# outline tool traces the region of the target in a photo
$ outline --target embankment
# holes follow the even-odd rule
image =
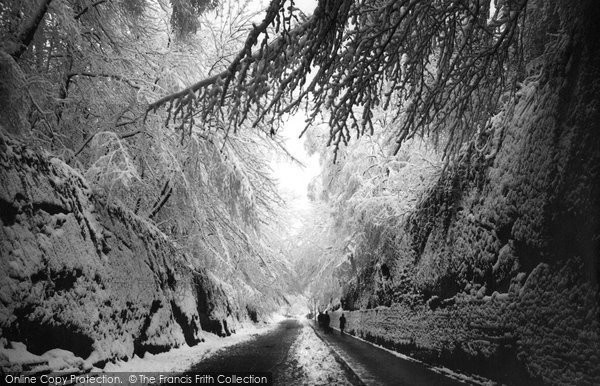
[[[435,184],[407,220],[396,229],[376,229],[368,238],[371,243],[358,246],[355,259],[372,259],[365,269],[355,272],[345,287],[341,305],[347,309],[348,329],[362,337],[431,362],[478,373],[507,383],[600,384],[600,315],[599,311],[600,241],[600,48],[600,31],[595,20],[599,13],[598,5],[584,1],[575,7],[564,1],[553,4],[533,0],[529,5],[531,36],[552,37],[541,47],[535,40],[524,42],[529,75],[517,93]],[[338,312],[331,319],[337,322]]]
[[[9,342],[21,342],[31,354],[40,355],[52,349],[67,350],[91,364],[100,365],[111,359],[131,357],[134,353],[159,352],[184,344],[193,345],[202,341],[202,330],[224,335],[234,331],[239,321],[251,318],[245,307],[241,307],[226,294],[219,281],[203,270],[188,263],[189,257],[168,240],[156,227],[94,192],[79,174],[60,160],[39,154],[12,140],[0,137],[0,348],[0,363],[5,370],[43,369],[46,363],[33,357],[22,359],[23,346]]]

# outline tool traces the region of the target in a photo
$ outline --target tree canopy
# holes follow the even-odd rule
[[[490,1],[397,0],[319,0],[313,15],[307,18],[295,8],[293,0],[271,0],[262,23],[253,26],[243,47],[224,70],[177,92],[166,96],[149,105],[148,112],[166,106],[169,121],[183,128],[197,124],[205,130],[236,130],[245,122],[278,128],[285,114],[294,113],[304,102],[310,111],[307,127],[322,115],[326,115],[329,127],[328,145],[332,145],[335,153],[353,137],[373,132],[373,109],[380,105],[394,111],[397,124],[395,129],[396,154],[404,141],[417,135],[430,136],[445,149],[446,154],[455,153],[469,136],[485,127],[486,121],[500,106],[503,94],[522,77],[520,39],[527,0]]]
[[[456,154],[475,133],[484,131],[516,84],[528,74],[523,64],[521,37],[525,34],[526,0],[371,0],[319,0],[309,17],[297,9],[293,0],[270,0],[260,23],[244,2],[203,0],[40,0],[33,2],[6,1],[0,7],[2,49],[15,58],[26,75],[31,108],[27,115],[32,128],[28,141],[59,156],[82,172],[95,188],[153,223],[210,267],[234,275],[256,271],[265,292],[275,261],[280,261],[272,235],[281,201],[269,172],[268,157],[271,152],[284,152],[277,132],[291,113],[307,110],[306,128],[324,120],[327,134],[308,136],[328,165],[323,175],[331,181],[318,192],[330,194],[321,201],[335,210],[331,221],[323,229],[341,226],[339,233],[327,232],[329,238],[341,240],[332,253],[345,253],[347,237],[370,237],[370,230],[395,220],[407,209],[396,204],[400,197],[410,200],[424,184],[420,178],[434,172],[427,153],[409,146],[406,154],[399,146],[425,136],[441,147],[445,156]],[[409,160],[416,172],[405,174],[403,169]],[[329,165],[337,159],[344,160],[340,166]]]
[[[269,170],[270,154],[283,152],[278,141],[246,129],[224,142],[221,132],[209,132],[196,127],[183,139],[178,131],[163,128],[166,112],[150,117],[144,122],[142,118],[149,103],[215,71],[221,71],[231,52],[241,48],[254,12],[246,8],[247,4],[234,1],[177,0],[135,1],[110,0],[40,0],[31,2],[9,1],[0,3],[0,23],[1,49],[13,57],[24,76],[25,108],[29,127],[21,132],[21,141],[61,158],[82,174],[97,193],[109,201],[116,202],[154,224],[182,249],[189,251],[193,260],[184,263],[217,272],[231,284],[231,291],[243,291],[247,301],[267,295],[270,301],[281,296],[275,289],[286,285],[274,272],[283,273],[287,269],[267,239],[276,220],[276,211],[281,203]]]

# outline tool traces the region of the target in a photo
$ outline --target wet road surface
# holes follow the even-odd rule
[[[189,371],[202,373],[239,372],[271,372],[274,384],[303,384],[301,380],[296,380],[296,374],[288,359],[292,345],[301,332],[303,327],[299,321],[294,319],[282,320],[272,331],[259,335],[250,340],[223,349],[193,366]],[[358,376],[365,385],[464,385],[464,384],[433,371],[423,364],[400,358],[386,351],[347,335],[341,336],[338,330],[331,334],[324,334],[320,329],[315,329],[318,334]],[[350,382],[356,384],[357,380]]]
[[[318,335],[341,357],[366,385],[428,385],[432,386],[451,385],[465,385],[460,382],[433,371],[423,364],[398,357],[391,353],[348,335],[342,335],[336,330],[326,335],[319,329],[315,329]]]

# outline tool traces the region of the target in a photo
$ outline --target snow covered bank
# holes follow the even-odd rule
[[[560,380],[560,384],[594,384],[600,378],[599,351],[600,334],[599,307],[595,295],[596,287],[580,280],[580,267],[571,264],[561,267],[539,264],[522,286],[513,286],[509,293],[480,296],[474,294],[460,293],[451,298],[440,301],[441,305],[432,308],[431,303],[407,300],[371,309],[344,311],[347,321],[346,329],[351,333],[371,342],[418,359],[429,364],[451,368],[509,383],[552,383],[550,379]],[[332,326],[338,327],[340,311],[331,313]],[[544,375],[543,380],[531,374]]]
[[[277,325],[273,323],[261,325],[256,325],[248,323],[244,323],[242,327],[234,334],[229,336],[223,337],[210,333],[204,334],[204,341],[193,347],[186,345],[176,348],[164,353],[154,354],[146,353],[140,357],[136,356],[126,361],[119,361],[115,363],[109,363],[102,369],[94,368],[92,372],[182,372],[190,369],[192,365],[213,354],[218,351],[239,343],[247,341],[259,334],[265,333],[273,329]]]
[[[546,2],[534,0],[527,3],[531,35],[552,37],[544,46],[553,52],[544,54],[539,41],[524,41],[531,57],[531,76],[524,80],[514,98],[507,97],[506,103],[445,171],[431,188],[426,191],[416,208],[396,227],[368,227],[351,260],[361,262],[361,268],[340,279],[344,293],[340,304],[353,311],[348,314],[348,329],[366,339],[426,361],[481,374],[506,383],[600,384],[600,131],[597,126],[600,121],[600,45],[592,37],[600,33],[597,21],[600,9],[590,2],[573,7],[569,1]]]
[[[31,367],[32,362],[38,361],[40,366],[48,365],[52,358],[42,358],[52,349],[64,350],[85,361],[86,365],[101,366],[109,361],[162,352],[186,345],[191,347],[208,338],[206,332],[225,336],[237,331],[240,321],[258,318],[255,312],[237,297],[231,296],[226,283],[192,263],[191,259],[150,223],[94,192],[81,175],[60,160],[37,153],[12,140],[0,136],[0,350],[0,366],[5,370],[21,371]],[[23,353],[32,354],[24,361],[19,361]]]
[[[189,370],[192,365],[213,354],[223,349],[249,340],[256,336],[270,331],[276,327],[276,323],[262,324],[256,324],[244,322],[236,333],[229,336],[222,337],[212,333],[205,333],[203,342],[191,347],[186,344],[166,352],[154,354],[148,352],[128,358],[106,363],[103,368],[93,367],[91,363],[87,362],[68,351],[59,349],[53,349],[41,355],[36,355],[29,352],[24,344],[14,342],[9,344],[15,348],[0,348],[0,357],[8,361],[3,364],[4,368],[19,372],[24,371],[38,373],[56,372],[67,373],[81,373],[85,372],[98,373],[127,372],[138,373],[149,372],[183,372]],[[276,320],[282,318],[275,315],[271,319]]]

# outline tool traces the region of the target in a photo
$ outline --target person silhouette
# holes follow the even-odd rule
[[[344,334],[344,330],[346,325],[346,319],[343,313],[342,314],[339,319],[339,323],[340,331],[342,335]]]
[[[324,314],[324,327],[325,333],[329,333],[331,328],[330,327],[330,317],[326,310]]]

